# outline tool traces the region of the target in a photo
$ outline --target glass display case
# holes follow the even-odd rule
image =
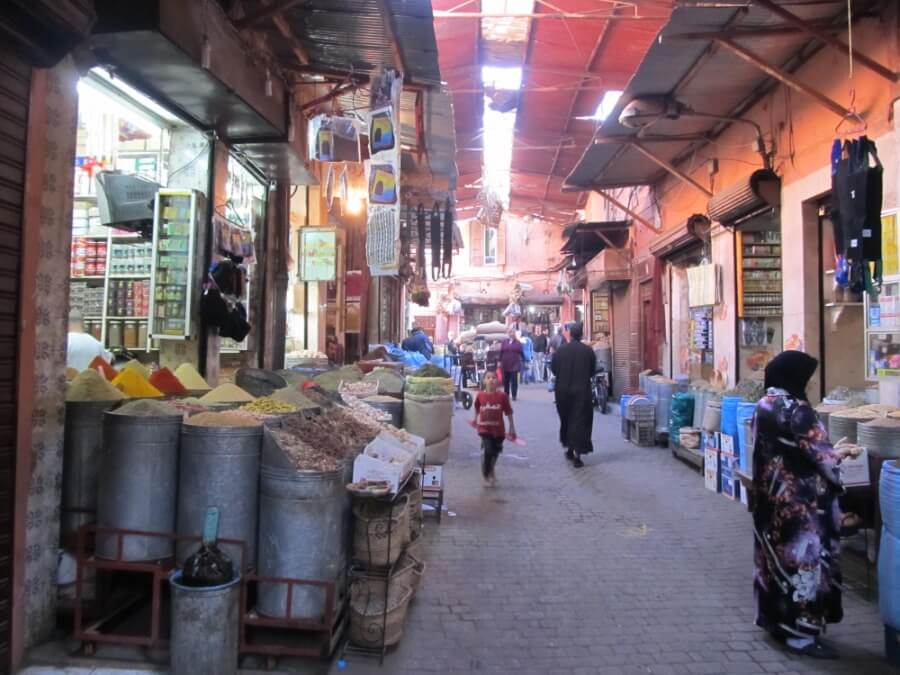
[[[195,234],[197,230],[198,210],[197,192],[188,190],[160,190],[157,196],[154,211],[153,242],[153,254],[151,275],[149,333],[151,339],[183,340],[191,336],[191,312],[194,275]]]
[[[867,294],[865,298],[866,332],[866,378],[872,380],[884,377],[900,377],[900,279],[895,278],[890,281],[885,281],[876,301]]]

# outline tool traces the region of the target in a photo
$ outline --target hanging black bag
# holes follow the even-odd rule
[[[430,226],[431,242],[431,276],[433,281],[437,281],[440,277],[441,259],[441,213],[439,204],[435,201],[431,214]]]
[[[449,198],[447,198],[445,204],[443,230],[443,256],[441,270],[441,276],[446,279],[450,278],[452,271],[453,239],[453,232],[454,228],[453,221],[453,209]]]

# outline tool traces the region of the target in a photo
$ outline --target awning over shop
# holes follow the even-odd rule
[[[157,100],[187,122],[198,128],[215,132],[223,141],[243,154],[271,179],[297,184],[317,184],[304,162],[303,133],[290,133],[292,111],[288,106],[289,95],[278,77],[260,78],[264,71],[248,59],[237,33],[216,3],[185,3],[178,0],[134,0],[125,4],[114,0],[97,0],[99,18],[90,40],[90,47],[102,65],[108,67],[118,77]]]
[[[563,232],[565,242],[560,250],[564,254],[571,257],[576,267],[581,267],[607,247],[612,248],[622,247],[627,242],[630,220],[617,221],[587,222],[572,223],[566,226]]]
[[[456,146],[450,94],[443,90],[430,0],[257,0],[245,0],[232,12],[235,28],[241,32],[258,31],[275,53],[285,71],[296,75],[298,87],[318,93],[304,107],[308,115],[322,111],[365,120],[368,114],[370,78],[383,68],[394,68],[404,74],[404,89],[400,98],[400,132],[404,188],[415,183],[421,194],[433,199],[443,199],[457,187]]]
[[[606,248],[585,265],[586,281],[586,288],[593,291],[605,283],[620,282],[627,282],[631,280],[632,271],[628,253],[625,249],[613,248]]]
[[[679,169],[680,164],[743,115],[778,82],[811,97],[840,116],[845,109],[815,89],[815,83],[803,83],[790,74],[825,44],[836,47],[832,34],[846,18],[847,8],[830,3],[797,3],[785,8],[768,0],[756,0],[741,6],[683,7],[676,9],[632,78],[614,110],[603,123],[565,183],[566,190],[610,189],[653,184],[669,173],[710,197],[711,191]],[[628,105],[639,106],[645,114],[632,117],[631,126],[620,123],[620,116]],[[753,123],[738,121],[747,131],[748,143],[756,142],[760,131]],[[876,4],[869,0],[853,0],[855,17]],[[882,68],[877,64],[868,64],[874,71]]]
[[[653,240],[650,244],[650,251],[654,256],[665,259],[675,256],[688,248],[701,245],[708,236],[710,227],[710,220],[702,214],[695,214],[684,223],[667,231]]]

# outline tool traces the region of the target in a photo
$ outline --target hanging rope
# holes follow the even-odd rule
[[[852,85],[853,75],[853,68],[854,64],[853,59],[853,38],[852,15],[852,0],[847,0],[847,10],[848,32],[848,50],[849,72],[849,78]]]
[[[441,276],[446,279],[450,278],[452,271],[453,239],[453,209],[449,197],[445,201],[443,232],[443,263],[441,269]]]
[[[441,261],[441,214],[439,202],[435,202],[431,214],[430,228],[431,240],[431,250],[432,254],[431,261],[431,276],[433,281],[437,281],[440,277]]]

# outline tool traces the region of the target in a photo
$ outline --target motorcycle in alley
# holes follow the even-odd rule
[[[598,410],[603,414],[608,413],[609,385],[609,374],[604,366],[601,364],[597,366],[597,370],[594,375],[592,385],[592,401],[594,408]]]

